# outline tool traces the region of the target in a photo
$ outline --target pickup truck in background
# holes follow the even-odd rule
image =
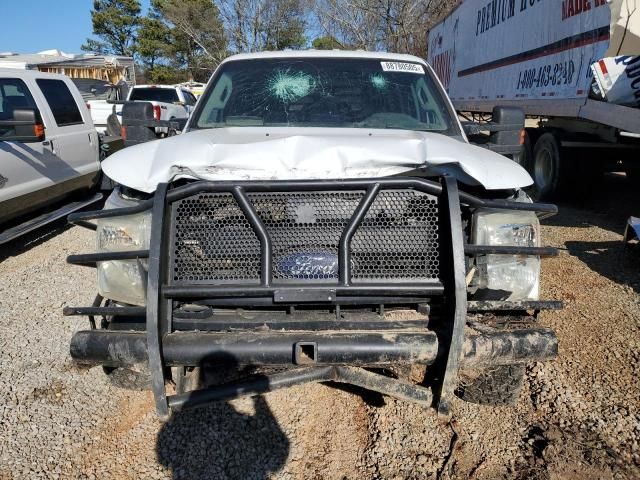
[[[109,134],[108,129],[108,119],[110,115],[114,114],[121,118],[123,100],[127,98],[129,91],[129,86],[124,82],[115,85],[111,83],[97,80],[73,79],[74,84],[78,87],[89,110],[96,130],[101,134]],[[111,132],[112,135],[118,132]]]
[[[152,104],[155,121],[171,121],[189,118],[196,104],[196,97],[185,88],[179,86],[159,85],[137,85],[130,90],[127,101],[144,102],[148,102]],[[156,134],[160,137],[170,136],[176,133],[171,129],[167,127],[156,127]]]
[[[0,245],[95,202],[102,198],[100,192],[87,196],[88,192],[101,185],[100,150],[100,138],[94,126],[89,112],[78,89],[68,77],[61,75],[11,69],[0,69]],[[45,209],[49,210],[40,216],[23,221],[28,213]]]

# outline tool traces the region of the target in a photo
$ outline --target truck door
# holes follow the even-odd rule
[[[47,139],[43,142],[28,143],[16,142],[2,142],[2,136],[12,134],[11,127],[0,127],[0,221],[19,214],[19,212],[46,203],[48,198],[54,196],[58,186],[74,175],[74,170],[57,156],[51,146],[51,141],[55,141],[55,131],[46,131]],[[32,84],[28,86],[24,80],[17,78],[0,78],[0,120],[13,120],[14,110],[24,108],[38,108],[43,116],[47,127],[48,108],[40,99]]]
[[[97,133],[93,125],[90,114],[77,90],[71,83],[61,79],[37,78],[36,82],[50,109],[55,129],[55,139],[50,146],[54,153],[59,157],[75,172],[74,176],[79,179],[84,179],[88,176],[96,176],[99,169],[98,153],[99,145]]]

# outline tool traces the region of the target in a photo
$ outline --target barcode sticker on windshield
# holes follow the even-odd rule
[[[382,69],[386,72],[402,72],[419,74],[423,74],[425,73],[422,65],[413,63],[397,62],[381,62]]]

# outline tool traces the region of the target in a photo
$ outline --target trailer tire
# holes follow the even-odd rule
[[[103,367],[104,372],[112,385],[118,388],[128,390],[140,391],[151,390],[151,378],[149,370],[145,367],[138,369],[140,370],[127,367],[119,367],[115,368],[111,367]]]
[[[533,196],[538,199],[548,199],[557,196],[560,191],[565,176],[561,154],[561,149],[559,139],[552,133],[544,133],[537,141],[534,146],[530,170],[534,181],[534,187]]]
[[[460,370],[459,386],[456,391],[457,396],[467,402],[476,404],[493,406],[512,405],[516,403],[519,397],[523,382],[526,365],[516,364],[510,365],[501,365],[468,371]]]

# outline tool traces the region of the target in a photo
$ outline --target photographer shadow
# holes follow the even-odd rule
[[[174,413],[168,422],[163,425],[157,437],[156,452],[158,462],[171,470],[174,479],[263,479],[280,470],[285,464],[289,453],[290,443],[263,396],[259,395],[238,402],[245,414],[228,402],[218,402]],[[203,381],[204,386],[212,383]]]

